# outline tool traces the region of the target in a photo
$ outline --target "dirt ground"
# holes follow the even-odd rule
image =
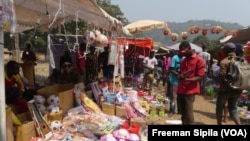
[[[215,107],[215,102],[214,102],[212,97],[206,96],[197,95],[195,100],[194,107],[195,122],[196,124],[209,125],[214,125],[216,124]],[[39,55],[39,60],[35,69],[36,74],[37,74],[48,77],[47,76],[49,75],[49,65],[48,61],[45,61],[45,58],[41,55],[40,57]],[[154,93],[163,93],[163,89],[165,88],[159,87],[159,89],[155,88],[154,91]],[[176,115],[169,117],[169,119],[179,120],[180,119],[180,115]],[[229,119],[227,122],[222,124],[234,124],[234,122],[229,118]]]
[[[197,95],[195,99],[194,106],[194,112],[195,124],[202,125],[215,125],[217,124],[215,112],[216,105],[215,98],[211,97],[212,96],[202,95]],[[172,116],[169,116],[169,120],[180,120],[181,118],[181,116],[177,114],[176,114]],[[223,125],[234,125],[234,122],[228,117],[228,121],[226,123],[224,122],[223,121]],[[154,87],[154,92],[157,93],[159,93],[163,91],[161,87],[161,85],[159,89],[155,88]],[[167,104],[167,110],[169,106],[169,104]]]

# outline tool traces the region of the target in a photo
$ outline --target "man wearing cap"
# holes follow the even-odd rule
[[[217,99],[216,106],[216,110],[217,124],[220,125],[222,124],[223,112],[223,110],[227,101],[228,101],[228,103],[229,113],[235,123],[235,124],[239,125],[241,124],[240,119],[238,114],[236,104],[237,106],[237,102],[241,94],[241,90],[237,90],[233,89],[226,85],[225,78],[230,61],[228,57],[230,56],[232,57],[236,56],[236,55],[235,51],[236,47],[234,43],[226,43],[223,48],[223,51],[226,57],[220,62],[220,71],[219,75],[220,79],[220,86]]]
[[[200,93],[200,81],[205,75],[205,62],[201,57],[191,50],[190,42],[184,41],[180,44],[179,48],[180,52],[185,58],[181,61],[180,66],[180,70],[178,75],[179,81],[177,92],[178,96],[177,95],[177,100],[179,103],[181,115],[182,124],[185,125],[190,125],[194,124],[193,104],[195,100],[195,95],[201,94]]]

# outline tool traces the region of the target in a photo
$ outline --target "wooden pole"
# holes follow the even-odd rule
[[[4,50],[4,32],[2,24],[0,27],[0,56],[2,56],[0,60],[0,66],[3,66],[1,67],[0,68],[0,72],[2,72],[2,74],[0,76],[0,106],[0,127],[1,125],[0,131],[1,129],[0,136],[0,140],[2,141],[6,141],[6,114],[5,97],[5,87],[4,82],[5,84],[4,77],[4,52],[3,54]]]

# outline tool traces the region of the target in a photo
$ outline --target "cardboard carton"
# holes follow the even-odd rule
[[[7,141],[14,141],[13,126],[12,116],[12,112],[10,108],[6,108],[6,129],[7,139],[6,137]]]
[[[115,115],[115,105],[110,103],[103,102],[102,105],[102,111],[107,114],[110,115]]]
[[[41,95],[43,96],[47,99],[50,95],[54,94],[58,96],[60,100],[60,104],[59,107],[60,107],[62,111],[62,115],[63,115],[70,109],[74,107],[74,96],[73,91],[74,85],[64,84],[56,84],[54,85],[42,88],[37,91],[39,95]]]
[[[116,116],[123,118],[126,118],[126,110],[124,106],[115,106],[115,112]]]

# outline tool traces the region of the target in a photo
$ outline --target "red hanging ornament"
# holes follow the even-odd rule
[[[199,26],[195,26],[194,28],[194,32],[195,34],[199,33],[200,27]]]
[[[164,35],[166,36],[170,34],[171,32],[169,28],[165,28],[163,32]]]
[[[194,26],[193,26],[189,28],[188,32],[191,34],[195,34],[194,30]]]
[[[202,35],[205,36],[207,35],[208,31],[208,29],[202,29]]]
[[[172,33],[172,38],[171,36],[172,41],[176,41],[178,37],[178,34],[176,33]]]
[[[226,30],[224,30],[223,36],[226,37],[228,36],[228,31]]]
[[[237,35],[237,30],[232,30],[231,33],[233,38],[235,38]]]
[[[182,32],[181,35],[182,35],[182,39],[185,40],[188,38],[187,33],[188,32]]]
[[[211,33],[214,34],[216,33],[216,27],[214,26],[212,27],[211,28]]]
[[[216,26],[215,29],[215,33],[218,34],[222,31],[222,27],[220,26]]]

